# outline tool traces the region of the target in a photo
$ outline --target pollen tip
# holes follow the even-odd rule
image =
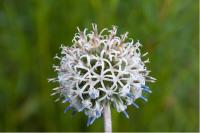
[[[134,99],[135,98],[133,94],[129,93],[128,92],[127,96]]]
[[[126,117],[127,118],[129,119],[129,117],[128,113],[124,110],[123,113]]]
[[[139,106],[135,103],[133,101],[132,105],[137,108],[139,108]]]
[[[92,118],[93,117],[89,117],[87,121],[87,126],[89,126],[91,122]]]
[[[140,96],[140,98],[146,102],[149,100],[143,96]]]
[[[62,103],[65,103],[69,101],[70,99],[71,98],[66,98],[65,101],[64,99]]]
[[[69,106],[65,108],[64,113],[65,113],[73,107],[71,106]]]

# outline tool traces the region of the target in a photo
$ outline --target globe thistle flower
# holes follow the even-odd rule
[[[71,109],[78,112],[84,112],[88,117],[87,125],[91,124],[104,113],[104,109],[109,105],[113,106],[118,112],[122,112],[127,118],[129,118],[128,114],[126,110],[129,105],[139,108],[139,106],[135,103],[136,99],[140,98],[147,102],[147,98],[143,97],[143,93],[150,93],[152,92],[146,84],[146,82],[155,82],[155,78],[148,76],[149,72],[145,66],[145,64],[149,62],[149,59],[142,61],[143,56],[147,55],[147,53],[141,55],[140,48],[142,46],[138,40],[135,44],[133,39],[128,39],[128,32],[120,36],[117,36],[117,30],[116,26],[113,26],[112,29],[104,29],[98,33],[97,25],[93,24],[92,27],[93,28],[91,32],[87,32],[87,28],[82,31],[78,28],[78,33],[76,33],[72,41],[73,45],[69,47],[61,45],[61,57],[55,56],[56,59],[60,60],[60,64],[57,66],[52,66],[58,75],[57,77],[49,80],[50,81],[59,83],[59,87],[53,89],[54,91],[52,95],[58,94],[59,98],[55,101],[57,101],[61,99],[63,103],[69,102],[69,106],[65,108],[65,112]]]

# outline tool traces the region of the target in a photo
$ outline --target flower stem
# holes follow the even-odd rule
[[[112,126],[111,113],[110,106],[108,102],[107,102],[104,107],[104,111],[103,109],[104,113],[103,111],[104,117],[104,132],[107,133],[111,133],[112,131]]]

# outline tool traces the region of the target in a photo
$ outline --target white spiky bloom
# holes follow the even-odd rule
[[[58,78],[49,79],[49,81],[58,82],[60,86],[54,89],[55,92],[51,95],[59,94],[60,98],[64,98],[63,103],[69,102],[70,104],[65,110],[65,112],[70,109],[72,109],[79,112],[83,111],[89,117],[87,125],[89,125],[93,123],[95,119],[100,117],[103,109],[106,102],[109,102],[119,112],[123,112],[127,118],[128,116],[126,110],[128,105],[133,105],[138,108],[137,104],[133,103],[136,99],[141,98],[146,101],[148,100],[142,95],[143,91],[151,93],[151,91],[145,84],[146,81],[153,82],[156,80],[148,75],[150,73],[144,65],[150,61],[148,60],[142,62],[141,57],[147,54],[141,55],[139,47],[142,45],[138,41],[134,44],[133,40],[127,38],[128,32],[120,36],[115,35],[117,34],[117,29],[114,25],[111,30],[104,29],[99,33],[95,24],[93,24],[93,30],[89,33],[87,33],[87,28],[82,31],[78,30],[73,40],[73,44],[71,47],[61,46],[62,51],[61,53],[61,57],[56,56],[54,57],[60,60],[60,66],[53,66],[55,70],[58,74]]]

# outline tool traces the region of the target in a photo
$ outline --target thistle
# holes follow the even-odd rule
[[[149,59],[142,61],[143,56],[147,55],[148,53],[141,55],[140,48],[141,45],[138,40],[135,44],[132,39],[128,37],[128,32],[120,36],[117,36],[117,29],[114,25],[111,30],[106,28],[99,32],[98,33],[97,25],[93,24],[92,27],[92,31],[88,33],[86,28],[82,32],[78,27],[78,33],[76,33],[72,41],[73,45],[69,47],[61,45],[61,57],[57,56],[53,57],[61,61],[59,66],[52,66],[59,76],[48,80],[50,81],[59,83],[59,87],[53,89],[54,91],[52,95],[58,94],[59,98],[55,101],[62,100],[63,103],[69,103],[64,112],[66,112],[71,109],[74,112],[84,112],[88,116],[87,125],[91,125],[96,119],[104,115],[104,126],[106,132],[112,132],[111,123],[111,115],[110,106],[114,107],[118,112],[122,112],[128,119],[129,116],[126,110],[129,105],[139,108],[139,106],[135,103],[136,99],[140,98],[147,102],[147,98],[143,97],[143,93],[153,93],[146,85],[146,82],[155,82],[155,78],[148,76],[150,72],[144,65],[149,62]]]

